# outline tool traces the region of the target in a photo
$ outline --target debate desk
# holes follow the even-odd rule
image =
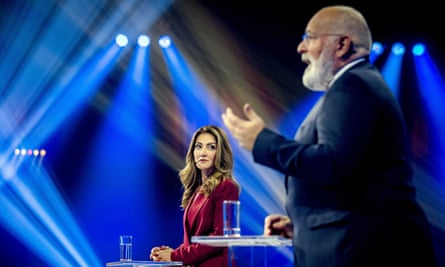
[[[246,266],[256,267],[262,265],[266,267],[269,263],[271,254],[273,248],[283,248],[280,254],[284,255],[284,259],[283,262],[288,262],[289,266],[293,266],[292,242],[290,239],[279,236],[247,235],[249,236],[240,236],[236,237],[230,236],[193,236],[191,240],[194,243],[199,243],[214,246],[225,247],[229,247],[229,257],[234,258],[237,266],[245,267]],[[229,259],[229,267],[233,264]]]
[[[163,267],[178,266],[182,266],[182,262],[167,262],[147,261],[118,261],[114,262],[110,262],[106,263],[106,267]]]

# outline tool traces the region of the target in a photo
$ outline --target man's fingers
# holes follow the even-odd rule
[[[254,110],[250,105],[249,103],[246,103],[243,108],[244,113],[249,120],[253,120],[257,118],[258,118],[258,116]]]
[[[231,108],[227,108],[225,113],[222,114],[222,119],[224,123],[228,130],[232,135],[238,142],[240,146],[248,150],[252,150],[253,144],[255,137],[255,135],[258,129],[255,129],[258,121],[254,122],[249,119],[246,120],[241,118],[234,114]],[[254,112],[254,118],[256,115]],[[250,115],[250,110],[249,113]]]
[[[234,114],[231,108],[227,108],[225,113],[222,114],[222,119],[224,123],[231,133],[233,134],[236,127],[239,126],[241,119]]]

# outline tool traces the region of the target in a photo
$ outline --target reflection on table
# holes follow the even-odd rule
[[[280,267],[293,267],[292,241],[290,239],[279,236],[255,236],[241,236],[237,237],[227,236],[193,236],[191,240],[194,243],[198,243],[221,247],[229,247],[229,257],[235,260],[237,267],[241,266],[242,267],[276,266],[277,262],[279,262]],[[233,264],[229,259],[229,267]]]
[[[225,236],[193,236],[191,241],[195,243],[200,243],[209,245],[222,247],[239,246],[291,246],[292,242],[290,239],[279,236],[260,236],[252,235],[250,236],[241,236],[237,237]]]
[[[167,262],[147,261],[118,261],[114,262],[110,262],[106,263],[107,267],[115,266],[124,267],[160,267],[179,266],[183,266],[182,262]]]

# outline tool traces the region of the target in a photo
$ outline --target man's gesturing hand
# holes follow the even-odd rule
[[[222,119],[225,125],[234,138],[238,140],[240,146],[250,151],[252,151],[255,141],[260,132],[265,128],[265,124],[262,118],[257,115],[255,111],[251,108],[250,104],[246,103],[243,108],[244,113],[247,119],[242,119],[234,114],[231,108],[227,108],[225,113],[222,114]]]

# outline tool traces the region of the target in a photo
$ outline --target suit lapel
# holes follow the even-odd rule
[[[198,215],[205,205],[209,200],[209,198],[202,194],[196,194],[193,198],[193,199],[187,207],[185,213],[186,211],[186,215],[184,218],[184,223],[186,226],[187,232],[189,235],[196,234],[197,222]],[[186,222],[188,217],[188,225]]]
[[[312,137],[312,134],[314,130],[315,120],[318,113],[318,111],[323,101],[324,97],[324,95],[318,99],[316,103],[298,129],[294,137],[295,140],[299,141],[303,141],[307,139],[309,137],[307,136]]]

